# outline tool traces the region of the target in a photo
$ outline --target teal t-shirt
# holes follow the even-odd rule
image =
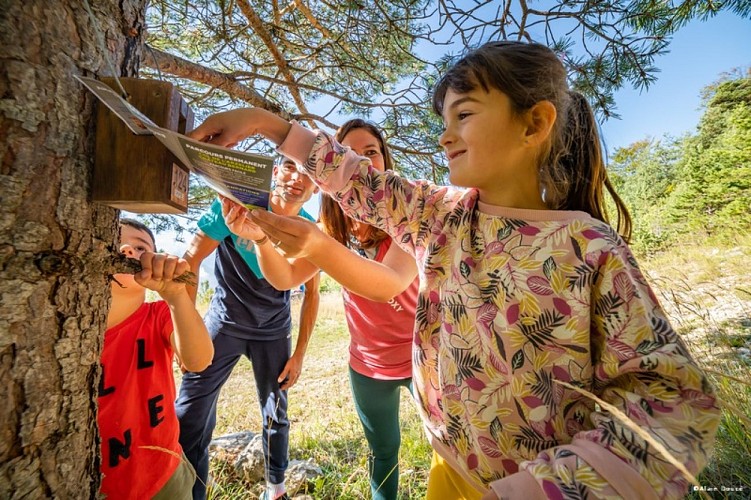
[[[216,251],[214,269],[217,285],[208,310],[204,318],[207,328],[213,337],[218,333],[249,340],[275,340],[289,336],[291,327],[290,304],[290,292],[286,290],[277,290],[262,276],[252,241],[245,240],[231,233],[225,223],[222,215],[220,202],[215,201],[210,208],[199,220],[198,226],[207,236],[220,242]],[[311,216],[301,210],[299,215],[311,221]]]

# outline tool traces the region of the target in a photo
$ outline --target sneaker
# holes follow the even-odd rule
[[[259,500],[290,500],[290,498],[286,492],[284,493],[280,496],[275,499],[270,499],[266,490],[265,489],[259,498]]]

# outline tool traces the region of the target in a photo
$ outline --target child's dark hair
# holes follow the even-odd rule
[[[155,237],[152,231],[146,225],[139,221],[134,219],[126,218],[120,218],[119,222],[121,226],[129,226],[134,228],[146,232],[150,236],[154,250],[156,250],[156,246]]]
[[[351,241],[353,220],[344,215],[340,207],[329,195],[323,194],[321,199],[320,220],[324,227],[325,232],[344,245],[349,245]],[[359,119],[351,119],[343,124],[337,131],[335,138],[340,142],[354,129],[364,129],[376,138],[382,155],[384,159],[385,170],[393,170],[393,164],[391,156],[382,133],[376,125],[365,120]],[[359,243],[362,248],[372,248],[388,237],[387,233],[369,225],[365,239]]]
[[[594,114],[585,98],[577,92],[568,89],[566,69],[554,52],[542,44],[511,41],[489,42],[470,52],[457,62],[437,83],[432,102],[434,111],[442,117],[444,99],[449,88],[457,93],[467,93],[479,87],[488,92],[493,87],[509,97],[515,113],[520,115],[541,101],[548,101],[556,107],[557,115],[548,143],[539,160],[539,181],[545,193],[544,200],[551,209],[583,211],[600,220],[609,222],[604,199],[603,185],[614,201],[617,213],[616,228],[627,241],[631,235],[631,218],[625,205],[615,191],[608,178]]]

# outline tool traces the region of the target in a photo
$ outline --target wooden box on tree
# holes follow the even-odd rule
[[[100,102],[97,113],[96,136],[96,152],[92,186],[92,200],[115,208],[137,213],[186,213],[188,204],[189,171],[159,140],[152,136],[133,134],[120,119]],[[193,112],[174,86],[168,82],[135,78],[118,78],[129,97],[128,102],[161,127],[184,134],[193,128]],[[119,94],[120,90],[114,78],[100,78]]]

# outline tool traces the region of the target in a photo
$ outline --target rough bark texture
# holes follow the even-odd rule
[[[99,485],[99,447],[96,423],[96,398],[99,374],[98,362],[110,294],[101,267],[87,264],[103,261],[116,240],[117,211],[89,202],[90,183],[94,152],[92,115],[94,100],[74,79],[73,75],[112,75],[94,30],[100,30],[108,52],[120,75],[136,74],[146,0],[90,0],[93,20],[82,1],[0,0],[0,181],[0,451],[0,498],[96,498]]]

